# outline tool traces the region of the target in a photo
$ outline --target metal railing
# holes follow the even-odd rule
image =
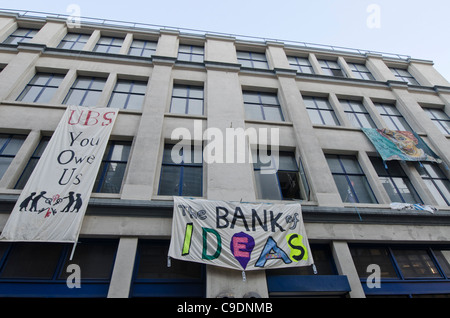
[[[139,30],[146,30],[150,31],[167,30],[177,31],[181,33],[186,33],[194,35],[213,35],[229,37],[244,41],[267,42],[276,42],[309,49],[358,54],[362,55],[369,54],[375,54],[396,59],[407,60],[411,58],[407,55],[377,51],[344,47],[340,46],[328,45],[298,41],[277,39],[220,32],[202,30],[196,29],[176,27],[153,24],[99,18],[85,17],[79,17],[79,22],[82,24],[125,28]],[[15,14],[19,17],[34,18],[42,19],[51,18],[70,20],[73,16],[66,14],[60,14],[26,10],[20,10],[0,8],[0,13],[11,13]]]

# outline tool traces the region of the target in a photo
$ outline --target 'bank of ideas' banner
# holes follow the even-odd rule
[[[118,110],[109,108],[91,108],[76,106],[68,106],[57,128],[23,190],[7,222],[0,238],[1,240],[16,241],[73,242],[77,241],[80,228],[111,131],[117,116]]]
[[[169,257],[181,260],[209,264],[244,271],[313,265],[313,260],[303,222],[300,204],[253,204],[195,199],[187,199],[179,197],[174,197],[174,209],[171,244],[169,250]]]

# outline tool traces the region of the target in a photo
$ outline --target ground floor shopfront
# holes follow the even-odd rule
[[[91,199],[90,207],[83,223],[80,240],[76,247],[72,261],[68,260],[73,252],[73,244],[41,243],[0,243],[0,297],[79,297],[112,298],[173,297],[200,298],[235,297],[347,297],[351,298],[374,297],[448,297],[450,293],[450,249],[448,215],[444,211],[436,214],[403,211],[394,213],[385,209],[322,208],[311,206],[303,206],[303,214],[317,273],[310,266],[297,269],[278,269],[247,273],[247,280],[243,281],[241,272],[172,259],[169,268],[167,256],[170,239],[172,202],[116,202],[112,200]],[[6,210],[14,203],[13,197],[2,199],[1,222],[5,223],[8,216]]]

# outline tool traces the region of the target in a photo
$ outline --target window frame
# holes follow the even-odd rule
[[[187,62],[202,63],[204,62],[204,47],[202,46],[193,45],[185,44],[180,44],[178,48],[178,52],[177,59],[179,61]]]
[[[450,126],[448,128],[441,122],[448,122],[449,124],[450,125],[450,116],[447,115],[443,109],[426,107],[423,107],[424,111],[426,112],[429,117],[442,133],[445,134],[450,135]],[[438,112],[447,117],[445,118],[438,118],[438,116],[436,116],[435,112]]]
[[[354,127],[359,128],[377,128],[377,127],[370,114],[367,110],[362,101],[344,99],[340,99],[341,106],[343,107],[344,111],[347,115],[350,122]],[[359,110],[355,110],[352,103],[358,103],[364,111]],[[368,123],[369,123],[370,127],[365,127],[365,126],[361,121],[361,116],[365,118]],[[351,119],[354,118],[358,124],[358,126],[354,126],[355,121]]]
[[[158,195],[163,196],[171,196],[175,195],[179,196],[183,196],[202,197],[204,192],[203,183],[203,149],[197,146],[187,145],[182,146],[180,150],[182,159],[181,163],[176,163],[171,160],[165,159],[166,150],[171,152],[175,144],[164,143],[160,173],[158,188]],[[175,167],[179,168],[179,176],[178,181],[178,193],[161,193],[162,188],[161,187],[164,178],[163,171],[164,167]],[[183,183],[185,168],[197,168],[200,172],[199,178],[200,182],[200,189],[201,193],[189,194],[184,194],[183,190],[185,185]],[[192,162],[186,162],[185,158],[186,154],[184,152],[187,146],[190,148],[191,158],[189,158],[189,161],[193,158],[195,159],[194,155],[195,151],[201,151],[202,155],[202,162],[200,163]]]
[[[259,148],[256,152],[256,159],[253,165],[253,169],[254,173],[257,171],[266,170],[270,170],[275,169],[273,163],[278,161],[278,164],[280,164],[280,157],[283,156],[290,157],[295,164],[295,167],[289,168],[283,168],[278,165],[277,170],[273,174],[276,178],[276,184],[278,191],[279,199],[267,198],[262,197],[262,193],[258,192],[259,187],[257,184],[256,187],[257,197],[262,200],[281,200],[285,201],[292,200],[307,200],[308,194],[306,188],[310,185],[305,185],[302,178],[301,173],[298,161],[297,163],[295,152],[289,151],[280,151],[278,154],[278,158],[271,154],[267,154],[271,159],[271,165],[265,169],[263,166],[259,166]],[[280,179],[279,173],[295,174],[299,185],[298,188],[298,198],[285,198],[281,184]],[[255,183],[257,182],[257,178],[255,174]]]
[[[281,122],[285,122],[285,119],[277,93],[270,93],[255,91],[244,90],[242,93],[244,102],[244,109],[246,113],[246,120],[259,120],[266,121]],[[246,105],[255,105],[259,106],[259,110],[262,117],[262,119],[254,118],[248,118],[248,114],[246,110],[249,107]],[[273,109],[278,109],[281,119],[282,120],[270,119],[266,119],[267,115],[265,109],[267,107]],[[245,99],[246,94],[248,96],[253,95],[257,95],[258,99],[258,102],[245,101],[246,97]],[[263,97],[275,98],[276,104],[263,103]]]
[[[83,105],[90,93],[100,93],[100,94],[97,98],[97,99],[96,103],[101,97],[104,87],[106,83],[106,79],[102,77],[88,76],[78,76],[72,85],[67,94],[62,104],[67,104],[73,92],[78,91],[82,91],[83,93],[84,91],[83,96],[79,102],[77,102],[78,107],[79,106],[90,106],[92,107],[97,105]],[[89,84],[87,88],[77,87],[78,84],[80,80],[90,80]],[[100,82],[101,80],[103,84],[101,89],[96,88],[92,88],[95,82],[101,83]]]
[[[67,287],[67,279],[63,276],[66,269],[65,265],[69,264],[69,258],[74,247],[73,244],[62,243],[10,242],[4,242],[5,248],[4,252],[0,258],[0,275],[2,274],[14,249],[25,244],[39,246],[54,244],[58,244],[61,249],[56,261],[54,270],[51,278],[22,278],[18,277],[8,278],[0,278],[0,297],[47,297],[51,298],[58,297],[106,297],[108,292],[115,264],[119,244],[119,240],[113,239],[80,239],[78,243],[85,246],[91,244],[110,244],[115,246],[115,251],[112,257],[111,267],[108,278],[83,278],[83,271],[81,268],[81,277],[80,282],[83,288],[75,288],[71,289]]]
[[[416,85],[420,86],[420,84],[414,76],[405,68],[393,67],[389,67],[394,76],[400,81],[407,83],[409,85]],[[406,73],[408,74],[401,74],[400,70],[401,71]]]
[[[47,146],[51,138],[51,137],[47,136],[43,136],[40,140],[33,153],[29,159],[28,160],[26,165],[16,183],[13,189],[17,189],[22,190],[31,175]],[[24,176],[28,171],[28,178],[22,182],[21,181]],[[39,151],[41,154],[37,154]],[[23,183],[23,185],[20,184]]]
[[[375,169],[379,178],[382,183],[381,178],[387,178],[391,187],[395,190],[395,194],[399,197],[401,202],[403,203],[420,204],[424,203],[419,194],[414,187],[413,183],[409,179],[407,175],[401,166],[399,162],[395,161],[383,162],[380,157],[369,157],[370,160],[373,166],[376,164],[383,170],[381,171],[375,168]],[[416,202],[407,202],[404,198],[401,191],[400,191],[397,183],[394,179],[401,178],[403,182],[407,187],[412,197],[415,197],[419,200]],[[386,190],[392,202],[398,202],[391,197],[390,193]],[[394,165],[394,169],[393,167],[387,167],[390,165]],[[379,162],[373,162],[377,160]]]
[[[34,37],[39,31],[39,29],[27,28],[25,28],[19,27],[6,38],[3,42],[3,44],[6,44],[17,45],[21,43],[27,43],[34,38]],[[19,31],[26,31],[26,35],[16,35],[15,33]],[[15,39],[20,39],[16,42]],[[29,35],[32,34],[32,36]]]
[[[266,54],[257,52],[247,51],[237,50],[237,60],[239,64],[241,64],[242,67],[263,70],[268,70],[270,69],[267,58]],[[264,65],[264,67],[260,66],[256,66],[256,63],[263,65]]]
[[[128,55],[132,56],[145,57],[149,58],[150,57],[156,53],[157,46],[157,42],[156,41],[146,40],[137,39],[133,39],[133,40],[128,51]],[[133,46],[133,44],[135,45],[137,41],[142,42],[143,42],[143,46],[141,47]],[[140,54],[131,54],[131,53],[133,49],[136,50],[141,50]],[[153,46],[148,48],[147,45]]]
[[[31,103],[49,103],[54,96],[65,76],[66,75],[55,73],[37,72],[24,88],[19,96],[17,97],[16,101],[23,101],[26,97],[31,88],[36,87],[41,87],[40,91]],[[39,100],[46,89],[54,89],[55,91],[49,101],[45,101],[47,100],[41,101]],[[38,79],[38,76],[49,76],[49,78],[44,85],[32,83],[34,80]],[[55,80],[55,76],[60,78],[60,82],[59,82],[58,86],[50,85],[54,78]],[[30,102],[29,100],[24,102]]]
[[[126,171],[128,164],[129,159],[131,155],[131,142],[110,140],[107,146],[98,172],[96,178],[92,192],[95,193],[113,193],[117,194],[120,193],[126,174]],[[123,172],[122,180],[118,192],[109,192],[101,191],[105,184],[105,179],[108,175],[109,167],[112,163],[113,164],[125,165]],[[114,150],[117,145],[120,145],[128,147],[128,155],[127,160],[120,160],[112,159],[113,153],[114,155]],[[103,170],[101,168],[103,164]]]
[[[124,38],[120,37],[112,36],[101,36],[93,49],[93,52],[111,54],[119,54],[124,42]],[[99,43],[103,40],[110,40],[110,44]],[[106,51],[102,51],[98,50],[101,48],[106,48]],[[116,40],[120,42],[120,44],[115,44]]]
[[[365,64],[360,63],[346,62],[349,66],[352,73],[356,78],[364,80],[371,80],[375,81],[376,80],[372,73],[370,71]]]
[[[324,125],[337,126],[341,126],[341,125],[333,107],[327,98],[314,96],[303,96],[303,101],[308,100],[312,100],[312,103],[313,101],[315,107],[311,107],[306,103],[305,102],[306,109],[313,125]],[[334,123],[330,123],[324,119],[322,112],[329,112],[330,116],[334,119]],[[313,119],[311,115],[313,111],[317,113],[318,114],[321,121],[321,123],[319,123],[314,120]],[[317,100],[319,100],[325,102],[328,106],[328,108],[323,108],[318,105]]]
[[[187,263],[183,265],[189,267],[193,266],[200,267],[200,277],[196,278],[139,278],[138,275],[141,264],[142,252],[142,248],[150,246],[150,248],[155,245],[161,247],[167,246],[167,252],[169,247],[169,242],[165,240],[156,240],[140,239],[138,243],[134,265],[130,291],[130,297],[204,297],[206,294],[206,269],[205,265],[189,262],[185,262],[173,259],[170,261],[174,262]],[[171,268],[166,270],[170,271],[174,269]],[[163,255],[167,255],[166,251]]]
[[[374,104],[381,117],[382,117],[384,122],[387,126],[387,128],[394,130],[398,130],[400,131],[404,130],[412,132],[413,131],[411,127],[407,121],[397,108],[395,104],[392,103],[374,102]],[[392,119],[397,117],[397,119],[403,127],[399,127],[397,122]],[[397,114],[391,114],[390,111],[395,112]],[[391,111],[386,110],[388,109]]]
[[[426,184],[427,189],[431,192],[433,199],[437,200],[434,194],[434,191],[430,190],[429,187],[430,185],[425,180],[430,180],[432,184],[435,189],[439,194],[442,200],[450,207],[450,198],[447,198],[442,191],[441,187],[437,183],[436,179],[444,183],[450,185],[450,181],[442,170],[436,163],[422,162],[420,163],[416,163],[416,169],[419,173],[419,174],[422,179]],[[426,167],[427,166],[434,166],[437,170],[443,177],[433,177],[432,175]],[[426,176],[421,173],[420,171],[425,172]],[[434,170],[433,168],[430,169]]]
[[[14,159],[16,157],[17,153],[13,155],[11,154],[4,154],[4,152],[10,143],[15,137],[20,137],[16,139],[22,139],[21,145],[18,148],[17,152],[21,150],[20,149],[25,141],[27,137],[26,135],[18,134],[6,134],[0,133],[0,137],[4,137],[6,140],[3,145],[0,146],[0,160],[2,160],[2,158],[6,158],[10,159],[10,161],[8,165],[4,171],[2,172],[0,169],[0,181],[4,175],[4,173],[8,170],[9,166]]]
[[[358,272],[361,284],[367,296],[402,296],[410,298],[415,298],[413,296],[443,294],[450,295],[450,273],[446,272],[443,265],[436,254],[439,251],[450,251],[450,246],[444,246],[434,245],[426,246],[415,244],[375,244],[353,243],[348,245],[352,254],[352,261],[356,263],[353,253],[354,249],[378,249],[386,251],[389,259],[397,277],[384,278],[380,277],[380,288],[368,288],[367,283],[370,278],[371,272],[366,272],[363,276]],[[397,258],[398,258],[393,251],[408,250],[426,251],[427,254],[441,277],[419,277],[407,278],[403,273]],[[356,268],[362,267],[355,264]]]
[[[66,35],[61,41],[58,45],[57,48],[71,50],[79,50],[81,51],[89,40],[91,36],[90,34],[76,33],[67,33]],[[65,39],[69,36],[75,36],[73,35],[77,36],[77,37],[75,41]],[[63,47],[62,46],[67,43],[72,43],[69,48]],[[82,44],[83,45],[79,48],[74,49],[74,47],[80,45],[78,44]],[[85,40],[83,38],[87,37]]]
[[[329,154],[325,155],[327,161],[337,188],[343,202],[343,203],[358,204],[377,204],[379,203],[370,183],[356,156],[352,155],[345,155]],[[361,202],[359,199],[352,181],[351,182],[350,177],[354,177],[363,178],[360,180],[364,181],[370,192],[367,192],[367,195],[373,199],[373,202]],[[344,199],[341,194],[341,192],[336,181],[335,176],[344,176],[346,181],[347,189],[347,197]],[[360,172],[348,172],[342,160],[344,159],[351,159],[356,165]],[[341,172],[336,172],[332,170],[330,165],[327,159],[334,157],[338,160]],[[351,202],[346,199],[351,195],[356,202]]]
[[[307,57],[289,56],[288,57],[288,61],[290,66],[298,72],[304,74],[315,74],[314,70],[311,63]],[[305,70],[303,69],[307,70],[309,71],[303,71]]]
[[[141,110],[144,103],[144,101],[146,93],[137,92],[133,92],[134,86],[137,84],[141,85],[145,85],[147,88],[147,82],[143,81],[133,80],[118,79],[110,96],[110,98],[107,107],[122,109],[128,109],[129,104],[131,96],[141,96],[142,98],[142,103],[139,108],[131,108],[131,110]],[[115,94],[126,94],[127,96],[125,100],[125,104],[121,107],[114,107],[118,105],[113,105],[114,98]],[[128,91],[122,91],[118,90],[118,86],[121,84],[130,84]]]
[[[203,116],[205,112],[204,92],[204,88],[203,86],[191,85],[187,85],[175,84],[173,86],[170,107],[169,112],[175,114],[196,115]],[[202,109],[201,114],[190,113],[190,109],[189,107],[191,99],[193,101],[201,101],[202,105]],[[173,109],[174,98],[176,99],[185,100],[185,109],[183,113],[178,112],[174,112]],[[202,97],[200,98],[191,96],[191,89],[195,89],[199,92],[201,88],[202,93]],[[186,96],[180,96],[174,95],[176,89],[181,89],[186,91]]]
[[[337,61],[325,59],[318,59],[318,61],[322,70],[324,74],[324,75],[334,77],[343,78],[347,78],[347,76],[342,68]],[[336,66],[332,65],[329,63],[336,64]],[[339,71],[339,74],[336,72]]]

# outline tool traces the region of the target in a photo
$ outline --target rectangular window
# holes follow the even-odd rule
[[[346,77],[344,73],[338,63],[335,61],[321,59],[319,60],[318,60],[324,74],[329,76],[340,77]]]
[[[194,62],[203,63],[204,59],[204,48],[200,46],[186,45],[179,45],[178,56],[178,60],[183,61]]]
[[[69,33],[68,33],[60,43],[57,48],[72,50],[82,50],[85,45],[88,41],[90,37],[90,35],[83,34]]]
[[[108,107],[115,108],[124,109],[141,110],[144,100],[147,87],[147,82],[140,81],[126,80],[118,80],[113,91],[109,102]]]
[[[450,118],[442,109],[428,108],[423,108],[424,110],[433,122],[440,130],[443,134],[450,134]]]
[[[169,248],[169,241],[150,240],[140,240],[136,252],[136,258],[130,297],[186,297],[190,298],[195,297],[204,297],[206,286],[205,266],[198,263],[181,261],[171,258],[171,266],[167,267],[167,256]]]
[[[184,146],[177,150],[174,145],[165,145],[164,149],[159,188],[158,195],[165,195],[188,196],[194,196],[201,197],[202,195],[203,161],[202,154],[202,149],[198,147]],[[172,149],[174,150],[172,154]]]
[[[377,203],[376,199],[365,175],[355,156],[339,155],[326,155],[326,158],[336,184],[343,202],[348,203]]]
[[[269,69],[269,67],[266,56],[264,53],[257,53],[245,51],[237,51],[237,55],[238,63],[240,63],[243,67],[261,69]]]
[[[23,189],[39,160],[48,144],[50,137],[42,137],[38,145],[30,158],[26,166],[19,179],[14,188],[17,189]]]
[[[396,249],[392,249],[393,254],[404,279],[425,278],[440,278],[442,277],[427,250],[425,249],[402,249],[398,248]]]
[[[173,113],[183,114],[198,115],[203,115],[204,111],[204,96],[203,87],[198,86],[178,85],[174,85],[172,93],[171,105],[170,112]]]
[[[340,100],[341,104],[351,123],[354,127],[365,128],[377,128],[366,109],[362,103],[363,102],[348,100]]]
[[[255,180],[258,197],[259,199],[274,200],[299,200],[305,198],[305,190],[299,177],[299,169],[293,153],[287,152],[281,152],[276,156],[268,154],[262,156],[259,150],[258,150],[256,159],[254,165]]]
[[[91,77],[81,76],[75,81],[70,90],[63,103],[64,104],[82,106],[88,106],[92,107],[96,106],[101,94],[106,81],[104,78]]]
[[[340,126],[339,122],[329,101],[325,98],[304,96],[303,99],[306,106],[307,111],[311,120],[313,124],[327,125]]]
[[[374,76],[371,73],[368,69],[364,64],[350,63],[348,63],[349,66],[352,71],[353,75],[357,78],[367,80],[375,80]]]
[[[300,57],[288,56],[288,60],[291,67],[301,73],[312,74],[314,74],[314,71],[310,62],[307,58]]]
[[[26,43],[30,41],[38,32],[39,30],[35,29],[19,28],[11,34],[3,43],[6,44],[11,44]]]
[[[151,57],[156,52],[157,42],[152,41],[140,40],[133,40],[129,51],[128,54],[134,56],[147,57]]]
[[[426,184],[428,188],[439,205],[443,206],[450,205],[450,181],[436,163],[423,163],[421,164],[416,164],[416,168],[419,173]]]
[[[124,40],[123,38],[111,37],[101,37],[94,48],[94,52],[110,53],[117,54],[119,53],[122,46]]]
[[[367,271],[368,266],[372,264],[376,264],[380,267],[381,271],[380,273],[381,279],[399,279],[397,272],[392,261],[389,248],[383,247],[356,247],[350,247],[351,254],[356,268],[360,278],[368,278],[371,273]]]
[[[402,115],[397,109],[395,105],[391,104],[381,103],[374,103],[381,116],[383,117],[385,123],[390,130],[407,131],[413,131],[409,125]]]
[[[392,202],[413,203],[411,204],[419,203],[423,203],[407,176],[400,165],[398,161],[392,161],[386,162],[387,170],[383,162],[380,158],[371,157],[370,159],[382,183]]]
[[[18,135],[0,134],[0,181],[1,179],[18,152],[23,144],[27,136]]]
[[[259,92],[245,91],[243,93],[244,104],[246,116],[247,119],[257,120],[280,121],[285,121],[281,110],[281,106],[279,102],[276,94]]]
[[[42,298],[51,297],[75,297],[106,297],[113,269],[118,244],[118,240],[94,240],[80,239],[77,246],[73,261],[69,260],[74,244],[52,243],[0,243],[0,297],[38,297]],[[72,271],[67,272],[69,264],[75,264],[79,266],[81,288],[70,289],[66,287],[66,280],[74,281],[70,277]],[[11,288],[12,283],[15,287]]]
[[[51,100],[58,88],[64,78],[64,75],[59,74],[41,73],[37,73],[33,78],[27,85],[23,91],[16,100],[19,101],[35,103],[47,103]]]
[[[411,85],[420,85],[416,79],[405,69],[397,68],[390,68],[392,72],[399,81],[402,81],[407,83]]]
[[[131,146],[130,142],[109,141],[102,162],[97,175],[93,190],[93,192],[100,193],[120,193],[121,188],[130,152]]]
[[[353,260],[365,292],[367,296],[371,296],[384,297],[388,296],[395,297],[448,297],[450,266],[449,260],[450,252],[447,247],[437,247],[401,245],[373,245],[351,244],[349,246]],[[367,285],[369,281],[373,282],[374,272],[369,266],[377,265],[380,272],[381,283],[379,287],[372,288]]]

